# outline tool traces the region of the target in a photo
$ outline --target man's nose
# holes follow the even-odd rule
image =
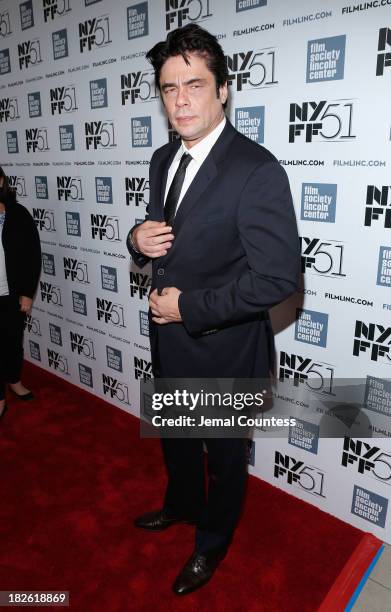
[[[189,99],[185,88],[179,87],[178,90],[176,100],[176,105],[179,107],[189,104]]]

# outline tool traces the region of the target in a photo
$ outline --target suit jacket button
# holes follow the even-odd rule
[[[165,272],[163,268],[159,268],[157,271],[157,273],[159,276],[163,276]]]

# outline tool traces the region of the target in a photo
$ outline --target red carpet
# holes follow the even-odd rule
[[[138,420],[30,364],[26,364],[24,380],[36,393],[36,401],[24,403],[9,399],[10,409],[0,424],[1,478],[0,526],[0,590],[69,590],[72,610],[85,612],[182,611],[315,612],[324,601],[323,611],[343,609],[362,574],[346,583],[346,568],[355,567],[353,551],[366,549],[364,533],[297,499],[255,478],[250,478],[244,514],[228,555],[210,583],[198,592],[181,599],[171,593],[171,584],[193,547],[193,527],[178,526],[160,534],[149,534],[133,528],[132,517],[160,506],[165,484],[159,441],[139,439]],[[365,570],[381,543],[370,537],[370,551],[366,553]],[[341,602],[333,586],[343,575],[344,587]],[[326,596],[330,590],[332,606],[328,609]]]

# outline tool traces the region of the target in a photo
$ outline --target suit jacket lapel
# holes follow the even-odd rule
[[[214,160],[211,154],[209,153],[193,180],[182,200],[174,219],[173,228],[174,235],[177,236],[178,233],[190,211],[196,204],[202,194],[207,188],[209,184],[217,175],[217,168]]]
[[[228,120],[221,134],[214,145],[194,178],[181,202],[174,220],[173,227],[174,236],[177,236],[180,229],[191,210],[197,203],[203,193],[208,187],[210,183],[218,174],[218,165],[225,156],[228,146],[234,136],[236,131]]]

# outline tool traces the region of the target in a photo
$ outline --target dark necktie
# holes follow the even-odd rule
[[[167,196],[164,208],[164,217],[167,224],[171,225],[175,216],[177,206],[183,184],[185,177],[187,167],[192,159],[191,155],[187,153],[184,153],[181,158],[178,168],[171,183]]]

